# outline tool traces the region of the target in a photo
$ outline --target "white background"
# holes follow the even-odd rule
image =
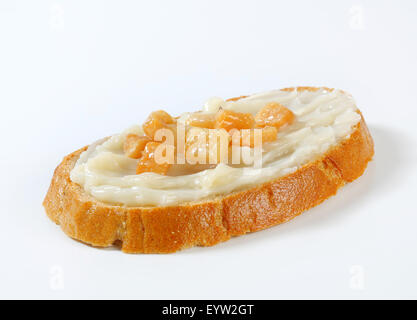
[[[143,299],[224,298],[417,298],[417,211],[416,207],[417,183],[417,108],[416,104],[417,44],[417,1],[410,1],[167,1],[23,1],[1,0],[0,5],[0,115],[1,131],[0,184],[1,206],[0,298],[139,298]],[[126,255],[115,249],[95,249],[70,239],[46,217],[41,204],[48,188],[53,171],[64,155],[102,137],[118,132],[131,124],[140,123],[152,109],[163,108],[173,114],[195,109],[211,96],[230,97],[294,85],[322,85],[344,89],[353,94],[364,114],[376,143],[376,156],[364,176],[341,190],[337,196],[286,224],[235,239],[211,248],[195,248],[169,255]]]

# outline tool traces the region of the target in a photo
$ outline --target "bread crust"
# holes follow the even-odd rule
[[[80,155],[87,147],[79,150],[65,157],[62,162],[56,169],[49,189],[43,204],[50,219],[60,226],[68,236],[97,247],[107,247],[121,241],[121,250],[126,253],[169,253],[195,246],[212,246],[236,236],[265,229],[282,223],[292,219],[303,212],[319,204],[336,193],[339,188],[361,176],[374,155],[374,143],[361,113],[361,120],[356,126],[350,136],[319,158],[305,165],[295,172],[250,189],[204,201],[185,203],[177,206],[161,207],[131,207],[111,205],[98,201],[86,193],[82,187],[71,181],[70,173]],[[298,87],[284,90],[318,90],[318,88]]]

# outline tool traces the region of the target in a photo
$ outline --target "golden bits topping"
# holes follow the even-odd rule
[[[171,165],[167,163],[158,163],[157,160],[156,149],[163,144],[156,142],[148,142],[144,150],[142,157],[137,165],[136,174],[141,174],[147,172],[151,172],[156,173],[162,175],[166,175]]]
[[[209,129],[195,127],[197,128],[192,128],[187,132],[186,137],[185,149],[186,153],[186,157],[188,161],[192,164],[203,163],[207,163],[208,154],[207,149],[208,151],[208,138],[207,140]]]
[[[142,155],[143,149],[144,151],[146,144],[151,140],[147,137],[143,136],[139,136],[135,134],[128,134],[124,142],[123,148],[126,155],[131,158],[135,159],[139,159]]]
[[[272,126],[278,129],[288,124],[290,124],[294,121],[295,117],[292,111],[291,111],[282,105],[278,103],[269,103],[263,108],[259,111],[255,117],[256,125],[257,127],[261,128],[269,126]]]
[[[163,110],[159,110],[151,113],[150,117],[157,119],[167,124],[173,124],[175,123],[175,119],[169,114],[165,111]]]
[[[266,128],[250,129],[237,130],[233,130],[229,133],[232,135],[232,144],[235,145],[246,146],[252,148],[256,146],[260,146],[265,143],[272,142],[277,140],[278,129],[274,127],[264,127]],[[263,139],[258,141],[259,138]]]
[[[213,129],[215,128],[216,120],[216,114],[209,113],[209,114],[200,113],[196,112],[191,114],[188,119],[187,124],[191,126],[192,127],[205,128],[209,129]]]
[[[255,120],[252,114],[248,113],[240,113],[228,110],[221,110],[217,113],[216,120],[216,128],[221,128],[227,131],[234,129],[249,129],[254,128]]]
[[[262,128],[262,141],[263,143],[272,142],[276,140],[277,140],[278,129],[275,127],[264,127],[266,128]]]
[[[191,128],[187,133],[186,142],[186,148],[187,158],[191,164],[207,164],[205,163],[216,164],[223,162],[227,162],[229,151],[229,146],[231,141],[231,137],[227,131],[223,129],[192,128]]]
[[[143,129],[146,136],[140,136],[133,134],[127,135],[124,145],[124,152],[129,158],[139,159],[136,174],[151,172],[163,175],[167,175],[172,165],[180,159],[187,160],[187,164],[196,165],[227,163],[234,146],[238,146],[254,148],[261,147],[263,143],[276,141],[279,128],[294,122],[295,116],[289,109],[278,103],[269,103],[257,113],[255,117],[249,113],[242,113],[229,110],[221,109],[216,113],[195,112],[190,114],[187,120],[186,126],[175,128],[176,120],[163,110],[152,112],[143,125]]]
[[[166,112],[162,110],[152,112],[143,125],[143,129],[146,135],[152,140],[153,140],[156,132],[161,129],[167,129],[171,126],[169,125],[175,124],[176,120],[170,115]]]

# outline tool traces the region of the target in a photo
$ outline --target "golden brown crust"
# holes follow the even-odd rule
[[[168,253],[194,246],[211,246],[229,239],[234,236],[265,229],[287,221],[322,202],[337,192],[338,188],[362,175],[374,153],[374,144],[363,117],[349,137],[331,149],[319,159],[309,163],[293,173],[260,186],[226,196],[198,203],[188,203],[178,206],[149,208],[116,206],[99,202],[85,193],[81,187],[70,180],[70,173],[80,155],[86,148],[76,151],[65,158],[55,171],[49,190],[44,201],[44,206],[49,217],[62,228],[65,233],[73,238],[98,247],[107,247],[118,241],[122,241],[122,250],[127,253]],[[317,90],[317,88],[299,87],[296,90]]]

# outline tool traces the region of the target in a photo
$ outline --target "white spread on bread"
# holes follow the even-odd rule
[[[255,114],[267,104],[273,102],[280,103],[292,111],[296,116],[295,122],[279,131],[277,141],[263,144],[263,168],[255,168],[251,165],[234,167],[223,164],[196,173],[166,176],[151,173],[135,174],[138,160],[127,157],[123,150],[123,143],[127,134],[132,133],[143,135],[141,126],[135,126],[121,133],[91,145],[80,157],[71,173],[71,180],[82,186],[87,193],[96,199],[105,203],[132,206],[166,206],[211,198],[258,185],[286,175],[295,171],[305,164],[314,160],[344,139],[349,137],[360,118],[353,98],[345,92],[338,90],[331,91],[324,89],[316,91],[290,91],[276,90],[251,96],[235,101],[227,101],[217,98],[212,98],[205,104],[203,111],[209,113],[217,112],[221,108],[234,111]],[[178,121],[186,121],[188,114],[183,114]]]

